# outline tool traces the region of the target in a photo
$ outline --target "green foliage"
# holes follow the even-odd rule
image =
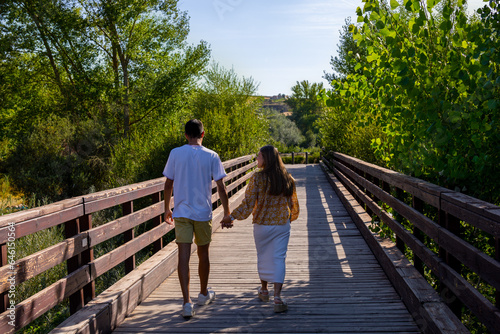
[[[493,202],[500,201],[500,181],[495,176],[494,170],[500,161],[499,112],[499,71],[498,6],[497,1],[490,1],[490,7],[479,11],[481,20],[469,20],[461,3],[453,5],[446,1],[434,2],[442,15],[434,16],[425,3],[417,1],[405,1],[401,6],[393,1],[391,9],[377,1],[366,1],[363,10],[358,8],[358,22],[362,23],[360,27],[350,26],[353,37],[361,48],[367,48],[368,57],[356,65],[356,72],[334,82],[334,90],[328,93],[328,104],[337,109],[337,118],[341,118],[340,107],[357,126],[371,127],[384,133],[373,139],[373,147],[378,157],[390,167],[450,188],[465,191],[474,196]]]
[[[302,135],[296,124],[284,115],[274,109],[268,109],[264,111],[269,122],[269,128],[270,136],[273,140],[275,142],[274,146],[284,147],[297,146],[306,139]]]
[[[327,106],[323,115],[317,122],[321,146],[328,150],[341,152],[374,163],[381,163],[374,153],[370,143],[377,138],[383,138],[382,130],[375,124],[368,124],[362,121],[362,105],[354,95],[353,89],[346,92],[340,92],[336,91],[321,95]],[[349,76],[356,74],[361,75],[363,71],[360,67],[360,63],[366,62],[367,54],[366,47],[358,45],[350,31],[351,23],[350,17],[340,31],[341,44],[338,45],[338,57],[332,57],[331,62],[333,73],[325,73],[325,78],[331,81],[333,85],[344,80]]]
[[[320,130],[321,146],[328,150],[340,152],[359,158],[372,163],[381,163],[371,146],[373,139],[383,137],[384,135],[379,127],[374,124],[369,124],[365,125],[361,123],[359,117],[361,116],[357,111],[356,100],[347,99],[342,96],[331,94],[327,102],[328,107],[325,111],[324,115],[318,120],[318,125]]]
[[[203,68],[208,60],[209,51],[205,43],[190,47],[185,42],[189,30],[187,14],[179,11],[175,0],[158,0],[140,1],[136,0],[63,2],[48,0],[26,1],[11,1],[2,12],[2,27],[5,32],[1,51],[8,65],[15,60],[25,67],[18,75],[25,78],[26,72],[44,73],[36,78],[50,89],[50,96],[56,96],[58,106],[63,110],[82,117],[92,114],[106,117],[113,120],[119,132],[128,135],[131,127],[147,118],[159,115],[167,101],[193,83],[194,76]],[[26,55],[30,55],[31,62],[27,62]]]
[[[340,43],[337,50],[338,56],[332,57],[330,63],[334,73],[325,73],[324,78],[330,82],[339,79],[344,79],[347,75],[357,73],[361,74],[362,70],[356,65],[361,61],[366,61],[367,52],[365,48],[359,46],[353,37],[349,30],[351,23],[351,19],[350,17],[345,20],[345,22],[340,33]]]
[[[254,153],[269,140],[268,129],[268,122],[265,116],[261,111],[261,103],[260,98],[254,97],[257,87],[252,78],[241,78],[232,70],[225,69],[214,63],[204,76],[204,83],[195,93],[191,101],[190,106],[194,117],[199,119],[204,123],[205,131],[204,146],[215,150],[220,156],[222,160],[226,160],[248,154]]]
[[[311,84],[306,80],[301,82],[297,82],[296,85],[291,88],[292,94],[285,102],[292,110],[292,114],[291,118],[296,124],[306,139],[301,146],[306,147],[312,147],[316,146],[319,129],[316,122],[321,116],[324,110],[324,101],[318,98],[323,89],[323,83],[315,83]]]
[[[144,137],[143,131],[164,133],[161,129],[172,114],[176,116],[182,111],[189,92],[194,85],[198,75],[208,62],[209,52],[207,44],[187,45],[186,40],[189,29],[187,14],[177,9],[177,1],[172,0],[68,1],[38,0],[34,1],[16,0],[1,4],[0,19],[0,127],[0,172],[11,174],[13,183],[27,194],[36,193],[41,196],[49,196],[51,200],[86,193],[91,186],[100,189],[115,182],[109,179],[115,169],[109,166],[114,145],[129,137],[131,142]],[[155,148],[160,146],[158,140],[153,139]],[[130,153],[137,158],[138,151]],[[131,178],[139,174],[135,171]]]
[[[102,158],[109,155],[109,140],[106,133],[106,128],[101,122],[89,120],[76,125],[67,118],[52,114],[45,118],[40,118],[34,121],[32,132],[25,137],[17,146],[6,162],[9,171],[9,175],[19,189],[23,189],[26,195],[36,195],[50,198],[52,200],[67,198],[88,192],[90,186],[100,186],[107,176],[107,161]]]
[[[108,187],[120,186],[160,177],[167,161],[170,150],[185,143],[185,138],[183,134],[185,122],[189,119],[187,112],[179,108],[178,112],[171,114],[167,119],[166,117],[157,123],[145,123],[138,126],[137,130],[133,132],[129,138],[123,138],[114,146],[110,163],[111,167],[110,183]]]

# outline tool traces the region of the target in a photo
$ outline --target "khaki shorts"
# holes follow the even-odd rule
[[[194,242],[199,246],[207,245],[211,242],[212,230],[212,221],[196,221],[186,218],[175,218],[175,225],[176,243],[187,243],[191,244],[193,241],[193,234],[194,236]]]

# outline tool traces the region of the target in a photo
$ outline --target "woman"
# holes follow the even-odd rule
[[[285,275],[285,261],[290,232],[290,222],[298,218],[299,209],[294,178],[287,171],[280,157],[277,149],[269,145],[261,148],[257,157],[258,166],[261,170],[255,173],[251,178],[247,187],[244,200],[231,214],[222,219],[222,227],[231,227],[234,219],[243,220],[253,213],[253,230],[258,260],[258,269],[261,285],[258,290],[258,297],[264,301],[269,301],[268,283],[274,283],[274,312],[282,312],[287,310],[287,303],[280,297]]]

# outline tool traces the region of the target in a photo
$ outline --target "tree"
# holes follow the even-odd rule
[[[239,77],[233,69],[228,70],[214,63],[204,76],[203,83],[193,96],[190,105],[194,117],[198,118],[203,122],[206,129],[206,135],[203,144],[217,151],[223,160],[257,152],[259,148],[269,141],[268,122],[261,110],[261,99],[255,96],[258,86],[252,78]]]
[[[66,111],[72,111],[80,117],[95,117],[98,109],[102,116],[114,118],[117,129],[125,136],[129,134],[131,126],[149,117],[157,116],[168,99],[191,83],[194,77],[208,62],[209,51],[204,41],[196,46],[187,46],[185,42],[189,30],[187,13],[178,11],[176,0],[151,0],[147,1],[129,0],[90,0],[68,1],[44,0],[18,0],[6,4],[1,18],[2,28],[5,32],[3,54],[8,59],[20,55],[30,55],[46,67],[44,84],[57,87],[63,103],[60,107]]]
[[[360,47],[354,39],[349,29],[351,25],[351,19],[350,17],[345,20],[345,23],[340,31],[340,43],[337,50],[338,56],[332,56],[330,61],[333,71],[333,73],[324,72],[324,78],[331,83],[333,80],[342,79],[349,75],[360,71],[360,69],[356,70],[355,68],[358,63],[366,61],[367,52],[365,48]]]
[[[292,110],[292,114],[291,118],[306,137],[305,146],[316,146],[316,137],[319,131],[316,122],[322,114],[325,106],[323,101],[319,98],[323,88],[323,83],[316,83],[310,84],[306,79],[305,81],[297,82],[296,85],[291,88],[292,94],[285,102]]]
[[[181,109],[188,93],[194,86],[199,73],[205,68],[209,58],[209,50],[205,42],[190,46],[185,42],[189,31],[187,14],[178,10],[176,0],[74,0],[16,0],[1,3],[0,20],[0,86],[0,139],[2,143],[2,170],[14,174],[18,171],[16,163],[22,153],[31,151],[33,142],[28,140],[35,127],[51,126],[44,120],[65,118],[78,129],[91,130],[92,135],[84,135],[80,130],[73,132],[71,140],[59,144],[67,147],[62,154],[76,155],[80,163],[95,167],[99,166],[91,162],[101,161],[107,166],[110,162],[112,147],[124,140],[136,140],[136,131],[155,131],[155,127],[162,126],[166,118]],[[86,186],[102,184],[106,176],[96,171],[90,172],[86,182]],[[61,196],[75,193],[62,190]],[[38,168],[35,164],[24,168]],[[101,133],[95,134],[97,128]]]
[[[498,1],[490,1],[489,5],[479,11],[482,20],[469,20],[465,12],[462,1],[441,1],[441,8],[432,8],[440,1],[391,1],[389,7],[378,1],[366,1],[364,9],[358,8],[358,22],[363,23],[360,27],[351,26],[350,31],[360,47],[366,48],[368,55],[365,62],[358,63],[355,68],[357,72],[334,82],[334,90],[328,93],[328,104],[348,109],[351,115],[359,114],[355,121],[360,125],[376,127],[383,130],[383,135],[373,140],[373,147],[377,155],[391,168],[426,179],[452,189],[459,189],[477,197],[493,202],[500,201],[500,183],[492,177],[494,168],[500,163],[498,147],[500,142],[499,132],[499,72]],[[433,9],[440,9],[440,13],[435,15]]]
[[[362,105],[353,92],[341,90],[339,94],[334,90],[343,87],[342,82],[349,82],[349,78],[354,75],[363,75],[363,69],[357,64],[368,64],[366,48],[358,45],[351,32],[352,26],[351,19],[347,18],[340,32],[340,43],[338,47],[338,56],[331,57],[331,62],[333,73],[325,73],[325,79],[330,80],[334,91],[329,93],[329,98],[325,99],[327,107],[323,115],[318,121],[320,143],[322,147],[354,156],[373,163],[380,162],[375,155],[371,146],[372,139],[383,137],[381,129],[374,124],[367,125],[361,122],[362,112]]]
[[[296,124],[287,117],[274,109],[268,109],[264,111],[269,122],[269,126],[270,136],[279,146],[288,147],[297,146],[301,144],[305,139],[302,135]]]
[[[93,41],[101,50],[101,55],[105,55],[109,66],[112,70],[114,81],[114,90],[117,94],[118,105],[122,108],[123,122],[123,131],[126,136],[131,126],[158,112],[166,101],[193,80],[194,76],[206,66],[209,53],[204,41],[195,47],[186,46],[185,42],[189,30],[187,13],[178,11],[176,0],[152,0],[148,1],[128,0],[109,0],[98,2],[91,0],[81,2],[88,17],[89,26],[93,28],[91,36]]]

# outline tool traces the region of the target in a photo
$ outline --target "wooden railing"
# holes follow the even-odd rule
[[[27,325],[57,305],[68,299],[73,319],[53,332],[75,332],[75,326],[81,326],[82,321],[90,321],[89,328],[103,327],[110,330],[123,318],[175,269],[177,248],[174,244],[163,245],[164,236],[173,228],[161,220],[165,205],[162,199],[165,177],[148,181],[65,200],[48,205],[0,217],[0,250],[1,254],[0,281],[0,333],[11,333]],[[15,240],[58,225],[64,225],[65,240],[45,249],[34,249],[32,254],[21,259],[15,259]],[[232,206],[250,177],[255,166],[254,154],[223,162],[228,176],[224,179]],[[66,261],[67,275],[39,292],[22,301],[15,300],[18,285]],[[95,296],[95,279],[124,262],[126,276],[99,296]],[[123,216],[96,227],[92,226],[92,216],[98,212],[121,205]],[[94,247],[99,244],[123,234],[123,244],[94,259]],[[214,181],[213,194],[214,219],[213,230],[217,229],[223,213]],[[152,247],[155,254],[136,268],[136,254],[147,247]],[[134,202],[147,201],[149,197],[150,204],[134,213]],[[148,230],[139,235],[133,235],[138,226]],[[79,328],[76,332],[86,330]]]
[[[308,164],[309,160],[309,152],[293,152],[291,153],[280,153],[280,156],[283,157],[291,157],[291,164],[295,164],[295,158],[298,156],[304,156],[304,163],[307,164]]]
[[[482,201],[460,193],[353,158],[343,154],[331,152],[322,158],[324,162],[349,193],[345,192],[344,197],[352,196],[359,205],[351,205],[353,212],[360,216],[369,215],[363,219],[358,219],[365,237],[372,243],[376,238],[373,228],[377,222],[382,222],[389,228],[396,245],[402,254],[412,254],[412,261],[415,269],[424,277],[424,271],[430,271],[438,281],[437,290],[440,298],[425,300],[422,286],[401,287],[412,283],[410,275],[404,273],[406,266],[396,263],[386,264],[386,271],[401,295],[406,304],[415,310],[414,314],[434,312],[425,308],[433,302],[444,301],[459,319],[463,305],[467,308],[493,333],[500,333],[500,257],[500,207]],[[477,229],[490,238],[495,250],[489,254],[466,241],[464,235],[465,229]],[[494,292],[494,297],[484,295],[474,286],[479,280],[488,284]],[[378,238],[378,244],[385,243],[387,257],[391,257],[391,251],[386,239]],[[468,281],[466,275],[473,273],[477,276],[474,283]],[[419,298],[424,300],[414,301]]]

